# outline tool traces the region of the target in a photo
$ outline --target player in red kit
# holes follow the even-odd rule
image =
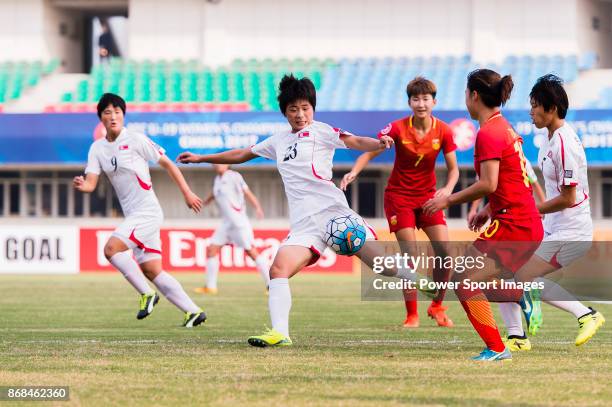
[[[472,220],[470,227],[477,231],[490,219],[490,225],[481,233],[468,252],[469,256],[486,256],[494,260],[502,270],[514,273],[528,261],[538,247],[543,237],[543,226],[533,196],[526,168],[526,161],[522,148],[522,139],[501,114],[500,108],[509,98],[514,84],[510,76],[501,77],[498,73],[487,69],[478,69],[468,75],[466,94],[466,106],[472,118],[479,121],[480,127],[476,140],[474,161],[479,180],[469,187],[447,197],[435,197],[422,206],[426,214],[433,214],[450,206],[488,196],[489,202]],[[487,298],[481,289],[466,288],[463,282],[473,274],[473,271],[454,275],[454,279],[460,283],[456,293],[470,321],[487,346],[474,360],[495,361],[511,359],[511,354],[502,341]]]
[[[390,231],[395,234],[402,247],[417,256],[414,245],[416,241],[415,228],[421,229],[427,234],[438,256],[445,256],[444,243],[449,239],[445,216],[441,211],[431,215],[425,214],[421,208],[426,201],[433,197],[447,197],[452,193],[459,176],[452,130],[447,124],[432,115],[432,110],[436,103],[437,88],[433,82],[422,77],[416,77],[407,86],[408,103],[414,114],[395,121],[379,132],[378,137],[389,136],[394,140],[396,155],[393,169],[384,193],[384,208]],[[417,310],[417,291],[406,289],[404,293],[406,316],[403,327],[413,328],[419,326],[419,318]],[[447,308],[442,305],[445,290],[440,290],[426,313],[435,320],[439,326],[452,327],[453,323],[445,312]],[[382,153],[377,151],[364,153],[359,157],[351,171],[344,176],[340,187],[344,190],[360,173],[370,160]],[[435,163],[441,151],[444,155],[448,171],[447,181],[444,187],[436,191]],[[450,270],[435,267],[433,276],[435,281],[448,281]]]

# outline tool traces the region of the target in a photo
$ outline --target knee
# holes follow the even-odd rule
[[[289,269],[280,266],[276,264],[273,264],[270,268],[269,273],[270,275],[270,279],[279,278],[289,278],[290,274],[291,274]]]
[[[114,255],[120,251],[118,246],[114,244],[111,242],[107,242],[105,246],[104,247],[104,255],[106,259],[110,261],[110,260]]]

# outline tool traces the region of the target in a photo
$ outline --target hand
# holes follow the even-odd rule
[[[476,210],[470,210],[468,214],[467,219],[468,226],[471,225],[472,221],[477,214],[479,212]]]
[[[185,196],[185,201],[188,207],[194,211],[195,213],[199,213],[201,211],[203,202],[201,198],[192,192],[190,190]]]
[[[351,171],[343,176],[343,177],[340,184],[340,188],[345,192],[347,188],[349,184],[350,184],[357,178],[357,174],[356,174]]]
[[[448,197],[439,196],[441,197],[435,197],[427,201],[422,207],[423,211],[425,215],[430,216],[441,210],[448,208],[449,204]]]
[[[434,198],[443,197],[447,197],[453,192],[447,187],[443,187],[435,192],[434,197]]]
[[[259,219],[263,219],[264,217],[264,213],[262,209],[261,208],[257,208],[256,211],[256,217]]]
[[[186,164],[193,163],[198,163],[197,159],[198,155],[188,151],[182,153],[177,157],[176,161],[180,163]]]
[[[490,217],[489,212],[487,208],[483,208],[475,214],[469,222],[469,229],[475,232],[479,232],[482,227],[486,224]]]
[[[394,145],[394,141],[391,137],[387,136],[381,136],[379,139],[381,145],[380,146],[381,149],[384,148],[388,149],[392,147]]]
[[[84,192],[85,184],[85,178],[82,176],[77,176],[73,178],[73,187],[78,190],[82,192]]]

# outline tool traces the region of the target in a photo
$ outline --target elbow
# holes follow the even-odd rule
[[[488,183],[484,183],[482,189],[485,194],[491,194],[495,192],[497,188],[497,184],[496,183],[486,182]]]

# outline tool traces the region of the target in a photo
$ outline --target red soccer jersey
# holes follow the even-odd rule
[[[424,201],[430,198],[436,187],[435,164],[438,155],[442,150],[445,154],[456,150],[451,128],[444,122],[432,116],[432,126],[429,132],[423,137],[419,136],[412,123],[412,115],[393,122],[379,132],[378,137],[386,135],[394,139],[396,155],[393,169],[386,188],[386,192],[397,193],[407,197]]]
[[[532,193],[532,189],[526,169],[526,161],[522,148],[523,141],[500,112],[495,112],[478,131],[476,140],[474,161],[476,173],[480,176],[480,163],[487,160],[496,159],[500,161],[497,189],[489,197],[490,208],[493,218],[527,219],[539,216]]]

